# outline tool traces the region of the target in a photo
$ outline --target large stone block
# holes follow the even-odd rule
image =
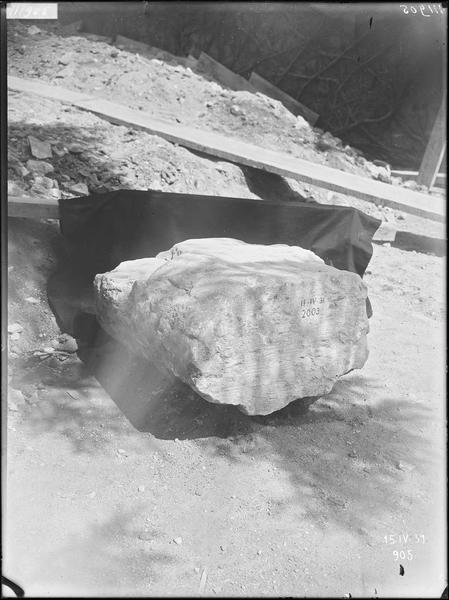
[[[268,414],[282,408],[294,400],[329,393],[338,378],[349,371],[363,366],[368,356],[366,335],[369,328],[366,310],[366,286],[357,274],[328,266],[312,252],[298,247],[283,245],[255,245],[228,238],[186,240],[152,258],[123,262],[113,271],[95,276],[95,286],[98,318],[103,327],[132,351],[169,370],[209,402],[235,405],[247,414]]]

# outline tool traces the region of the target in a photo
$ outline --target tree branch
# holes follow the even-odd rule
[[[359,72],[362,68],[366,66],[380,56],[393,45],[391,44],[384,48],[379,52],[372,56],[368,59],[362,62],[357,63],[357,65],[355,69],[349,73],[347,77],[340,83],[335,91],[334,95],[333,104],[335,105],[336,100],[337,96],[340,91],[355,74]]]
[[[339,135],[346,132],[364,125],[372,123],[378,123],[386,120],[392,116],[394,109],[390,108],[387,113],[379,117],[362,119],[349,125],[349,126],[339,129],[334,132],[334,135]]]
[[[368,31],[361,36],[346,48],[342,53],[338,55],[304,84],[298,95],[296,97],[297,100],[299,100],[310,83],[315,79],[319,77],[334,65],[338,62],[349,52],[371,33]]]
[[[315,30],[312,34],[298,51],[293,58],[282,72],[275,83],[277,87],[284,79],[290,70],[300,57],[305,51],[315,38],[316,35],[321,32],[324,26],[324,22],[320,22],[319,26]]]

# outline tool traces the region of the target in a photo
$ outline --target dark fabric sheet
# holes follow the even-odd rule
[[[372,238],[381,222],[353,208],[304,202],[275,202],[245,199],[155,192],[121,190],[60,201],[60,227],[67,244],[67,258],[48,281],[48,298],[62,330],[82,338],[81,330],[88,323],[86,337],[92,340],[98,324],[91,312],[91,284],[95,275],[115,268],[121,261],[153,256],[186,239],[210,237],[231,237],[250,243],[270,244],[281,243],[300,246],[313,251],[331,265],[363,275],[372,255]],[[367,317],[372,315],[371,305],[367,299]]]
[[[60,201],[60,225],[63,236],[72,243],[77,267],[90,277],[113,268],[123,261],[154,255],[185,239],[212,237],[232,237],[249,243],[270,244],[281,243],[300,246],[311,250],[334,267],[363,275],[372,256],[372,237],[382,222],[354,208],[303,202],[272,202],[249,199],[203,196],[146,191],[119,191]]]

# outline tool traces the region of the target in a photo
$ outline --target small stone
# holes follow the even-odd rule
[[[58,189],[52,188],[54,189],[49,190],[49,193],[51,197],[57,200],[59,200],[60,199],[62,194],[60,190]]]
[[[17,404],[22,404],[25,402],[25,398],[22,392],[11,387],[9,387],[8,390],[8,402],[11,402]]]
[[[258,555],[261,555],[262,553],[261,549],[260,551],[259,549],[257,552]]]
[[[405,220],[406,218],[404,214],[400,213],[396,213],[396,218],[399,220]]]
[[[75,73],[75,66],[72,64],[65,66],[59,71],[55,74],[55,78],[61,78],[70,77],[74,75]]]
[[[29,296],[30,297],[25,298],[25,301],[31,304],[38,304],[39,302],[39,300],[33,297]]]
[[[339,144],[337,139],[329,133],[325,131],[325,133],[321,135],[319,139],[317,140],[315,145],[316,149],[323,152],[332,149],[336,149]]]
[[[72,55],[68,53],[64,53],[58,60],[58,64],[64,65],[68,65],[73,59],[73,55]]]
[[[11,166],[11,167],[19,177],[25,178],[29,173],[29,170],[21,163],[14,163]]]
[[[8,186],[7,188],[9,197],[10,196],[15,196],[20,195],[24,192],[22,188],[17,182],[8,180]]]
[[[71,185],[71,186],[67,188],[72,192],[81,196],[88,195],[89,191],[87,185],[84,183],[79,183],[77,184]]]
[[[44,161],[29,159],[26,164],[30,172],[41,175],[45,175],[54,171],[53,165],[48,162]]]
[[[19,334],[22,333],[23,329],[23,327],[18,323],[14,323],[10,325],[8,325],[8,333],[12,334],[19,333]]]
[[[366,163],[373,179],[381,181],[387,183],[391,183],[391,174],[389,170],[383,166],[376,165],[375,163]]]
[[[80,154],[84,152],[86,150],[85,149],[82,145],[75,143],[71,144],[70,143],[67,147],[70,153],[75,154]]]
[[[74,353],[78,350],[78,345],[76,340],[71,336],[66,334],[59,337],[57,349],[63,351],[63,352]]]
[[[145,491],[145,487],[144,485],[140,485],[138,488],[139,493],[140,492],[144,492]]]
[[[26,402],[31,405],[34,405],[38,403],[40,399],[36,390],[29,395],[25,398]]]
[[[33,136],[28,136],[30,146],[31,154],[36,158],[40,159],[51,158],[52,156],[52,151],[51,146],[48,142],[39,140]]]
[[[62,147],[57,145],[56,146],[52,146],[52,148],[53,152],[56,156],[61,157],[67,154],[68,154],[68,150],[66,147]],[[62,180],[63,179],[65,178],[69,179],[69,177],[65,175],[61,175]]]
[[[385,161],[377,159],[375,159],[374,161],[373,159],[373,164],[377,166],[383,167],[384,168],[388,170],[386,171],[391,171],[391,168],[389,164]]]
[[[34,179],[31,189],[35,189],[37,188],[45,190],[51,190],[53,187],[53,180],[47,177],[43,176],[36,176]]]
[[[181,537],[178,537],[173,539],[174,543],[176,543],[178,545],[182,545],[183,541]]]
[[[418,188],[418,184],[413,180],[407,180],[401,185],[404,187],[413,190],[417,190]]]
[[[199,573],[200,572],[200,568],[199,567],[195,567],[194,569],[195,573]]]
[[[238,106],[236,105],[232,105],[230,109],[231,114],[232,114],[236,116],[243,114],[243,113],[242,109]]]
[[[395,465],[397,469],[405,472],[409,472],[415,469],[415,466],[404,462],[399,461],[396,465]]]
[[[42,33],[42,30],[37,27],[33,25],[27,29],[27,33],[30,35],[35,35],[39,33]]]
[[[117,450],[117,454],[118,453],[122,455],[127,455],[127,451],[123,449],[118,448],[120,449]]]

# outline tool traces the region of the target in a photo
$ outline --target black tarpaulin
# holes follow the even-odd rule
[[[249,243],[297,245],[313,251],[327,263],[339,269],[351,271],[363,276],[372,255],[372,237],[382,222],[354,208],[303,202],[274,202],[262,200],[144,191],[119,190],[85,197],[60,200],[60,225],[63,236],[77,246],[78,259],[90,273],[94,274],[112,269],[122,261],[152,256],[186,239],[213,237],[232,237]]]
[[[61,298],[61,288],[69,286],[76,290],[89,288],[95,274],[111,270],[123,261],[154,256],[158,253],[169,249],[176,243],[189,239],[215,237],[231,237],[248,243],[296,245],[313,251],[327,263],[339,269],[355,272],[362,277],[372,256],[372,238],[381,222],[354,208],[303,202],[275,202],[262,200],[144,191],[119,190],[113,192],[60,200],[60,227],[69,250],[67,263],[49,281],[48,296],[63,327],[70,331],[75,313]],[[370,317],[372,313],[368,300],[367,311]]]

